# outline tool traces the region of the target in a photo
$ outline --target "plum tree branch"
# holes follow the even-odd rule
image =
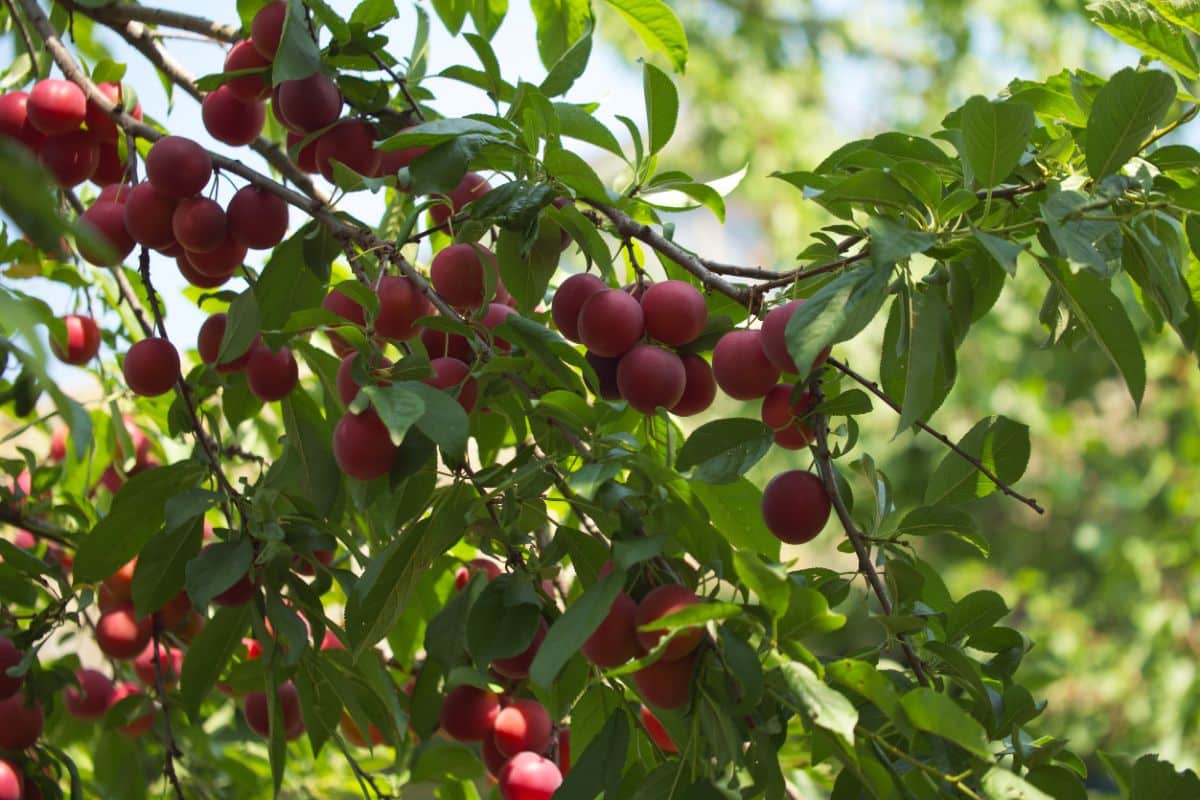
[[[36,70],[37,66],[37,53],[31,37],[13,1],[14,0],[4,0],[4,4],[8,10],[14,26],[17,30],[26,51],[31,61],[31,67]]]
[[[979,472],[991,481],[1002,493],[1023,503],[1041,515],[1046,511],[1035,499],[1016,491],[977,458],[964,450],[942,433],[923,421],[917,420],[916,425],[973,466]],[[887,405],[897,413],[901,413],[901,406],[886,394],[876,382],[868,379],[839,360],[829,357],[826,362],[849,377]]]
[[[75,544],[71,533],[62,528],[42,520],[31,517],[18,507],[4,502],[0,507],[0,522],[24,529],[35,536],[51,541],[63,546],[74,548]]]
[[[98,7],[87,7],[79,6],[74,3],[66,3],[73,11],[78,11],[109,27],[130,22],[164,26],[192,32],[224,43],[234,43],[244,37],[240,28],[220,23],[198,16],[171,10],[140,5],[116,4]]]
[[[890,617],[894,612],[894,607],[885,585],[870,557],[870,549],[866,537],[858,527],[842,496],[836,478],[832,455],[829,445],[829,430],[827,417],[818,414],[813,416],[813,425],[816,435],[816,462],[819,474],[834,510],[856,554],[859,571],[863,575],[876,597],[884,614]],[[903,655],[920,683],[924,686],[930,686],[931,682],[922,660],[903,633],[896,635]],[[811,390],[818,404],[825,399],[819,379],[812,381]]]
[[[182,755],[174,736],[171,724],[169,707],[160,654],[161,648],[161,622],[158,616],[154,614],[152,625],[152,656],[156,690],[164,719],[164,772],[178,800],[186,800],[180,780],[175,769],[175,759]]]

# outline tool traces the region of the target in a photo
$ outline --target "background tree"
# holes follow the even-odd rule
[[[402,12],[389,1],[237,3],[240,26],[148,6],[6,3],[17,51],[0,100],[0,204],[13,223],[3,301],[5,402],[22,427],[1,506],[14,538],[2,544],[0,796],[392,796],[430,788],[442,797],[478,797],[490,772],[502,797],[977,797],[1192,796],[1200,783],[1186,767],[1196,737],[1189,597],[1158,585],[1187,585],[1195,534],[1187,520],[1195,316],[1191,250],[1197,151],[1162,141],[1191,118],[1195,17],[1184,4],[1108,2],[1088,9],[1099,26],[1146,55],[1132,68],[1070,9],[1037,8],[1095,51],[1098,72],[1060,71],[1053,43],[990,60],[1054,76],[1013,82],[1000,100],[971,95],[975,36],[1006,42],[1033,22],[1016,7],[967,27],[962,4],[922,4],[921,44],[896,51],[863,38],[835,9],[700,3],[674,11],[655,0],[532,4],[540,76],[519,81],[495,38],[506,4],[434,2],[434,23],[467,40],[476,60],[429,74],[430,17],[418,10],[403,42],[382,32]],[[860,120],[862,138],[814,158],[813,138],[784,133],[850,110],[833,88],[828,54],[864,69],[892,63],[899,81],[862,81],[863,108],[894,98],[903,135]],[[607,118],[578,94],[597,30],[641,57],[645,119]],[[805,194],[751,176],[740,196],[773,199],[769,217],[738,206],[737,232],[776,239],[750,266],[705,249],[749,152],[754,176],[770,171]],[[145,57],[168,89],[202,100],[171,115],[139,99],[125,62]],[[1121,650],[1135,642],[1140,702],[1074,697],[1122,679]],[[197,79],[172,52],[182,35],[232,46]],[[93,399],[68,397],[48,359],[93,368],[102,391]],[[1066,469],[1083,446],[1121,454],[1108,468]],[[962,84],[920,80],[933,63],[955,65]],[[1164,749],[1180,763],[1108,754]],[[55,313],[61,295],[34,275],[70,290],[70,316]],[[1129,716],[1105,727],[1091,715],[1120,707]],[[1100,628],[1116,629],[1108,641],[1071,643]]]

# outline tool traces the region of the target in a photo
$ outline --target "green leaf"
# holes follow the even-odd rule
[[[986,797],[990,800],[1060,800],[1055,796],[1048,795],[1021,777],[1001,767],[992,767],[983,777],[981,785]]]
[[[611,713],[601,730],[587,745],[582,754],[572,766],[562,784],[554,793],[555,800],[592,800],[602,793],[607,798],[617,796],[629,749],[631,733],[627,712],[623,709],[617,709]]]
[[[246,575],[252,564],[255,552],[248,538],[237,541],[218,542],[208,546],[186,565],[186,581],[188,594],[194,606],[201,608],[209,604],[213,598],[230,588]]]
[[[822,287],[794,312],[787,325],[786,336],[789,353],[797,365],[807,374],[821,352],[830,345],[852,339],[874,319],[886,298],[892,269],[865,265],[844,272]]]
[[[508,9],[508,0],[473,0],[470,13],[476,28],[482,36],[488,40],[492,39],[506,16]]]
[[[916,316],[909,344],[909,359],[901,413],[895,435],[907,430],[917,422],[927,420],[942,403],[953,384],[956,371],[956,359],[949,304],[944,286],[927,286],[923,292],[917,293]]]
[[[1185,800],[1185,798],[1200,797],[1200,778],[1191,770],[1177,771],[1170,762],[1160,759],[1157,755],[1149,754],[1143,756],[1134,764],[1130,794],[1130,800]]]
[[[257,301],[253,289],[247,289],[236,297],[230,305],[227,314],[227,322],[218,353],[217,363],[226,363],[237,359],[248,351],[258,335],[262,327]]]
[[[978,590],[963,597],[947,613],[945,623],[946,641],[952,641],[961,637],[969,636],[989,628],[1009,613],[1008,609],[1002,597],[995,592],[988,590]]]
[[[95,583],[107,578],[135,556],[164,523],[165,504],[171,497],[197,485],[208,472],[203,466],[194,462],[184,461],[166,466],[153,468],[130,477],[117,494],[110,511],[79,544],[73,568],[75,579],[80,582]]]
[[[162,608],[184,588],[186,564],[199,552],[203,536],[203,518],[195,515],[177,528],[167,528],[148,541],[141,551],[138,565],[134,573],[131,590],[136,612],[140,615],[147,615]]]
[[[414,127],[406,129],[377,144],[377,150],[390,151],[410,148],[419,146],[430,147],[468,135],[477,135],[502,139],[509,135],[506,131],[485,121],[467,118],[446,118],[426,122]]]
[[[443,24],[451,35],[458,35],[469,9],[470,0],[432,0],[432,4]]]
[[[787,573],[782,567],[769,565],[756,553],[737,549],[733,554],[733,560],[738,576],[748,589],[756,595],[760,603],[777,619],[783,616],[787,611],[790,593]]]
[[[884,217],[874,217],[867,226],[870,234],[870,255],[872,263],[881,267],[900,262],[915,254],[924,252],[932,247],[938,239],[934,234],[917,230],[905,222]]]
[[[559,673],[571,657],[576,654],[591,635],[607,616],[615,599],[622,590],[624,579],[623,572],[613,571],[586,589],[583,594],[569,605],[563,615],[551,625],[530,668],[530,678],[534,683],[547,688],[552,686]]]
[[[540,608],[536,603],[536,597],[527,581],[517,579],[510,573],[489,581],[472,607],[467,620],[467,646],[476,663],[485,664],[497,658],[512,658],[522,653],[532,644],[541,620]]]
[[[849,749],[853,749],[855,727],[858,722],[858,713],[854,706],[845,696],[826,684],[805,664],[797,662],[785,662],[779,667],[788,689],[798,697],[801,708],[811,723],[832,733]]]
[[[616,137],[607,127],[581,106],[567,103],[555,103],[554,108],[560,120],[560,132],[563,137],[572,138],[592,144],[623,159],[624,155],[619,142]]]
[[[410,427],[425,414],[425,404],[419,396],[399,386],[394,385],[382,386],[368,385],[364,390],[380,418],[387,427],[393,444],[399,447]]]
[[[280,407],[287,439],[288,451],[298,462],[300,479],[297,485],[287,487],[293,496],[302,498],[320,512],[325,513],[331,508],[337,496],[341,482],[340,472],[332,453],[332,432],[312,398],[304,391],[293,391],[281,401]]]
[[[1030,141],[1035,124],[1033,108],[1026,104],[1012,101],[992,102],[982,96],[977,95],[970,98],[963,107],[960,121],[962,133],[962,153],[979,187],[989,189],[1001,183],[1015,168]]]
[[[437,497],[432,506],[430,517],[412,526],[368,562],[363,574],[350,591],[345,614],[346,633],[354,650],[360,653],[387,635],[406,608],[411,594],[424,571],[443,553],[463,536],[468,512],[476,502],[473,489],[463,484],[456,484]]]
[[[325,295],[325,286],[310,269],[306,269],[307,261],[304,254],[304,239],[306,228],[302,228],[274,249],[253,289],[256,297],[263,330],[276,330],[282,327],[295,310],[319,307]]]
[[[416,427],[439,447],[446,456],[459,460],[465,451],[469,432],[469,421],[466,413],[456,399],[447,392],[422,383],[412,382],[404,382],[396,385],[416,395],[424,402],[425,411],[416,422]]]
[[[1002,416],[985,418],[975,425],[957,444],[960,449],[980,461],[1003,481],[1011,485],[1022,476],[1029,460],[1030,444],[1028,427]],[[959,504],[991,494],[996,488],[994,483],[958,454],[951,452],[946,454],[929,479],[925,497],[925,504]]]
[[[856,693],[874,704],[893,722],[899,719],[900,699],[893,685],[875,666],[863,661],[847,659],[843,659],[826,665],[826,674],[830,680]]]
[[[194,718],[197,714],[204,700],[215,685],[223,669],[241,642],[243,633],[247,630],[253,609],[252,603],[236,607],[221,608],[208,620],[187,651],[180,676],[180,692],[185,707]]]
[[[359,27],[364,30],[372,30],[400,16],[393,0],[363,0],[353,10],[349,19],[349,26]]]
[[[1010,275],[1015,277],[1018,257],[1024,249],[1020,244],[977,230],[972,230],[972,234],[992,259]]]
[[[1149,0],[1151,6],[1167,19],[1176,24],[1184,27],[1194,33],[1200,33],[1200,0]]]
[[[957,537],[977,548],[985,558],[990,550],[987,540],[979,532],[977,524],[972,515],[960,509],[939,505],[918,507],[907,514],[899,524],[894,533],[897,536],[924,536],[938,534],[946,534]]]
[[[1121,374],[1136,406],[1140,408],[1146,380],[1145,360],[1137,333],[1125,309],[1106,282],[1085,270],[1072,275],[1055,264],[1042,260],[1042,267],[1071,310],[1072,316],[1092,337]]]
[[[1140,148],[1170,107],[1175,98],[1176,90],[1174,81],[1167,73],[1152,70],[1140,72],[1129,67],[1116,73],[1095,97],[1088,120],[1085,142],[1086,157],[1089,174],[1097,180],[1118,171]]]
[[[501,230],[496,243],[495,256],[504,286],[517,301],[518,309],[524,313],[531,313],[545,298],[546,289],[557,268],[560,254],[560,233],[551,226],[544,226],[536,239],[530,242],[527,252],[525,234],[510,230]]]
[[[585,160],[573,152],[557,147],[548,147],[544,158],[544,162],[547,172],[575,192],[580,197],[603,201],[609,201],[608,192],[604,183]]]
[[[643,90],[648,129],[649,155],[657,154],[669,141],[675,130],[679,108],[679,100],[676,88],[668,75],[647,61],[643,65]]]
[[[1151,57],[1158,59],[1187,78],[1197,79],[1199,67],[1196,56],[1186,34],[1158,15],[1143,2],[1136,2],[1129,0],[1104,0],[1092,3],[1087,7],[1093,22],[1121,41],[1132,46]]]
[[[592,16],[590,0],[531,0],[530,5],[536,20],[538,51],[543,66],[550,70],[577,41],[588,33],[592,24]]]
[[[281,40],[273,62],[271,83],[274,87],[285,81],[304,79],[321,70],[321,53],[308,29],[302,0],[288,0],[288,12],[286,17]]]
[[[1062,766],[1054,765],[1041,765],[1031,769],[1025,778],[1028,783],[1045,792],[1056,800],[1088,800],[1087,792],[1079,775],[1072,770]],[[1166,796],[1160,793],[1153,796],[1160,799]],[[1196,788],[1200,792],[1200,785]]]
[[[662,0],[606,0],[612,7],[617,10],[646,46],[652,50],[664,54],[670,61],[676,72],[682,73],[685,69],[688,55],[688,43],[683,26],[671,8]]]
[[[773,440],[773,432],[759,420],[744,418],[731,418],[717,420],[704,424],[690,435],[678,452],[676,467],[681,473],[695,468],[694,479],[708,483],[734,483],[760,461],[770,448]]]
[[[643,624],[638,627],[638,631],[662,631],[668,633],[701,625],[711,621],[719,621],[739,617],[742,613],[742,607],[736,604],[723,602],[701,602]]]
[[[1073,263],[1085,266],[1102,278],[1111,277],[1117,268],[1121,252],[1121,230],[1117,222],[1106,220],[1080,219],[1079,215],[1085,212],[1093,199],[1081,193],[1072,191],[1064,191],[1051,193],[1042,204],[1041,214],[1047,228],[1062,255]]]
[[[992,760],[987,735],[982,725],[948,697],[929,688],[919,687],[908,692],[901,699],[901,705],[910,722],[917,729],[943,737],[985,760]]]
[[[761,508],[762,492],[755,484],[745,478],[741,478],[734,482],[726,484],[717,484],[694,482],[689,487],[694,496],[700,500],[709,513],[711,522],[734,548],[751,550],[769,558],[778,559],[780,543],[767,529],[762,520]]]
[[[586,69],[592,49],[592,35],[589,28],[589,32],[580,37],[549,69],[546,77],[539,86],[540,92],[548,98],[566,94]]]

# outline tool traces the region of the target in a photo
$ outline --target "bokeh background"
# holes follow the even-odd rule
[[[1200,768],[1200,428],[1197,368],[1126,296],[1144,337],[1150,380],[1140,415],[1098,351],[1086,343],[1074,352],[1046,348],[1037,315],[1043,285],[1027,268],[1009,283],[993,314],[975,326],[959,354],[959,383],[932,422],[955,439],[983,416],[1001,413],[1030,425],[1034,456],[1020,488],[1047,507],[1044,517],[1011,500],[988,498],[974,509],[992,548],[990,558],[950,540],[920,543],[956,596],[984,587],[1001,593],[1014,612],[1008,621],[1037,643],[1022,667],[1027,685],[1049,703],[1039,729],[1069,739],[1076,752],[1160,753],[1181,767]],[[720,228],[704,210],[680,217],[677,238],[698,251],[740,263],[788,268],[824,219],[819,209],[769,173],[810,168],[842,143],[892,129],[929,134],[947,113],[973,94],[998,95],[1012,78],[1042,78],[1068,67],[1107,73],[1137,60],[1136,54],[1088,22],[1083,2],[1058,0],[673,0],[692,43],[687,73],[679,83],[683,107],[677,138],[663,156],[663,169],[680,168],[706,181],[747,168],[746,180],[729,196],[729,224]],[[619,112],[641,119],[640,43],[603,3],[597,3],[598,40],[589,69],[570,94],[573,101],[599,101],[606,122]],[[895,417],[884,408],[865,418],[860,446],[872,453],[892,483],[898,503],[915,505],[941,453],[932,439],[907,433],[894,438]],[[172,106],[153,71],[112,36],[96,30],[96,42],[131,64],[127,79],[137,86],[148,115],[219,150],[199,124],[198,106],[179,92]],[[493,43],[508,78],[540,79],[531,13],[517,0]],[[171,338],[191,342],[203,316],[184,292],[172,262],[155,261],[155,277],[167,300]],[[435,109],[449,117],[489,107],[482,95],[446,79],[429,78]],[[182,63],[198,75],[219,71],[223,53],[212,45],[183,40],[168,42]],[[466,43],[449,38],[434,20],[430,75],[453,63],[476,63]],[[881,330],[872,327],[839,356],[874,378]],[[235,22],[235,3],[159,0],[156,4]],[[65,314],[77,300],[60,286],[35,279],[21,284]],[[409,52],[416,13],[400,2],[403,17],[388,28],[397,54]],[[77,397],[95,391],[82,371],[56,365],[54,376]],[[839,557],[830,541],[791,553],[802,562],[835,563]],[[348,199],[346,209],[369,220],[383,205],[370,194]],[[0,443],[4,455],[38,438],[28,434]],[[728,403],[717,412],[755,416],[758,408]],[[760,465],[763,476],[777,471],[791,454]],[[600,162],[599,172],[616,178],[619,165]],[[89,40],[85,21],[76,20],[81,43]],[[329,0],[348,16],[354,2]],[[10,35],[0,57],[15,53]],[[832,637],[830,650],[847,644]]]

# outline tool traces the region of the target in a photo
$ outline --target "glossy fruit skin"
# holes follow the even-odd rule
[[[231,360],[221,364],[216,364],[221,342],[224,336],[227,325],[227,314],[221,312],[209,316],[199,329],[197,347],[201,360],[210,365],[214,365],[218,372],[227,373],[235,372],[243,368],[249,360],[254,348],[253,344],[242,354]]]
[[[364,119],[349,119],[340,123],[325,133],[318,139],[315,154],[316,165],[323,177],[332,182],[334,178],[332,160],[336,160],[360,175],[371,177],[378,172],[381,160],[381,153],[374,148],[376,133],[374,126]]]
[[[179,200],[158,190],[152,183],[145,181],[131,188],[125,196],[123,211],[126,230],[136,242],[154,248],[168,247],[176,242],[172,222]]]
[[[227,228],[227,220],[225,210],[213,200],[199,195],[183,199],[178,203],[172,218],[172,230],[176,241],[188,251],[194,253],[206,253],[216,250],[225,240]]]
[[[156,670],[154,659],[155,646],[152,640],[142,652],[135,657],[133,664],[135,673],[139,681],[144,685],[152,689],[156,688],[158,680],[157,676],[160,671],[164,688],[172,688],[177,684],[181,673],[184,656],[184,652],[167,644],[160,644],[158,651],[159,668]]]
[[[12,641],[5,636],[0,635],[0,700],[6,700],[18,692],[23,682],[23,678],[8,676],[7,670],[19,664],[22,656]]]
[[[648,702],[659,708],[668,709],[680,708],[687,705],[690,695],[692,674],[698,655],[693,652],[684,658],[674,661],[662,659],[634,673],[633,678],[635,685]]]
[[[785,373],[796,373],[800,372],[789,352],[786,340],[786,329],[793,314],[804,303],[804,299],[796,299],[771,310],[764,319],[762,327],[762,347],[765,355],[777,369]],[[817,368],[829,355],[830,349],[826,348],[815,358],[812,368]]]
[[[44,715],[41,705],[35,701],[32,706],[26,706],[26,698],[23,692],[19,692],[0,702],[0,720],[4,720],[4,724],[0,726],[0,749],[19,751],[32,747],[41,736],[44,724]]]
[[[101,605],[101,612],[107,611],[125,604],[131,603],[131,585],[133,576],[136,570],[137,559],[136,557],[124,565],[116,572],[104,579],[101,586],[116,603],[107,608]]]
[[[638,627],[702,602],[690,588],[677,584],[665,584],[650,591],[639,604],[635,619]],[[676,633],[660,659],[664,661],[674,661],[685,657],[692,653],[700,643],[704,635],[703,627],[694,627]],[[637,635],[640,643],[646,651],[652,650],[667,633],[664,631],[639,631]]]
[[[673,754],[678,752],[678,748],[663,725],[648,707],[642,706],[639,713],[640,719],[648,735],[657,747],[666,753]]]
[[[213,167],[210,156],[195,142],[182,136],[167,136],[155,143],[150,149],[145,160],[146,173],[149,181],[162,193],[177,198],[185,198],[200,193],[208,184],[212,177]]]
[[[304,726],[298,693],[293,683],[289,681],[278,685],[276,696],[285,729],[285,738],[290,741],[299,737],[304,732]],[[264,739],[270,739],[270,718],[268,700],[265,692],[251,692],[246,695],[244,712],[247,723],[252,730]]]
[[[730,397],[741,400],[757,399],[763,397],[779,380],[780,370],[768,360],[761,346],[762,333],[757,330],[734,330],[724,335],[718,342],[713,351],[712,368],[717,385]]]
[[[248,185],[238,190],[230,201],[226,213],[227,222],[230,234],[245,247],[253,249],[269,249],[280,243],[286,235],[289,222],[289,212],[287,203],[276,195],[252,185]]]
[[[678,403],[682,397],[686,386],[686,372],[682,361],[675,353],[652,344],[639,344],[621,357],[617,371],[617,385],[622,397],[635,409],[644,414],[653,415],[659,407],[669,409]]]
[[[439,203],[430,207],[429,212],[434,227],[440,227],[446,224],[451,217],[458,214],[465,206],[490,192],[491,188],[486,179],[476,173],[467,173],[457,186],[447,195],[438,195],[437,197],[448,202]]]
[[[391,275],[382,277],[376,291],[379,301],[379,311],[375,320],[375,334],[397,341],[409,340],[417,336],[420,330],[416,323],[417,319],[434,314],[432,304],[409,278]]]
[[[549,745],[553,730],[553,723],[545,708],[540,702],[530,699],[517,699],[501,710],[494,721],[492,739],[501,753],[510,757],[524,751],[542,752]]]
[[[39,157],[43,165],[51,174],[60,188],[72,188],[91,178],[95,173],[99,165],[100,155],[98,142],[86,131],[78,130],[47,136],[39,151]]]
[[[498,779],[502,771],[508,760],[508,756],[500,751],[495,742],[494,734],[490,734],[481,741],[481,755],[485,766],[490,776]]]
[[[294,151],[297,146],[306,139],[306,135],[287,129],[286,144],[289,153],[296,152],[292,162],[302,171],[309,174],[314,174],[318,172],[316,161],[316,150],[317,140],[315,139]],[[273,104],[272,109],[277,111],[277,104]],[[276,112],[276,119],[280,119]]]
[[[623,590],[616,597],[610,607],[609,613],[583,645],[581,651],[587,660],[593,664],[603,667],[615,667],[641,656],[645,653],[638,636],[636,617],[638,607],[636,602]]]
[[[563,781],[562,774],[557,765],[553,762],[533,752],[525,751],[511,758],[501,771],[499,782],[500,793],[503,800],[550,800]]]
[[[251,581],[249,575],[244,575],[231,586],[213,599],[213,603],[223,607],[241,607],[252,600],[257,591],[255,583]]]
[[[89,132],[100,141],[112,143],[117,141],[120,134],[118,126],[109,114],[89,99],[86,103],[86,122]],[[101,93],[116,105],[120,105],[122,101],[122,92],[120,84],[106,82],[96,85]],[[139,101],[132,110],[127,113],[133,118],[140,121],[143,117],[143,112]]]
[[[336,385],[340,399],[344,405],[349,406],[356,398],[361,387],[354,379],[353,373],[354,363],[359,357],[359,353],[351,353],[342,359],[336,375]],[[382,357],[377,367],[381,369],[391,366],[391,360]],[[386,380],[378,380],[377,386],[385,386],[390,383]],[[369,376],[372,371],[369,367],[367,371]]]
[[[592,295],[582,304],[578,319],[579,338],[592,353],[611,358],[620,357],[632,349],[644,336],[644,316],[640,303],[629,294],[620,290],[607,289]]]
[[[152,635],[152,617],[137,618],[132,605],[124,605],[101,615],[96,625],[96,642],[103,653],[117,660],[131,660],[144,650]]]
[[[487,690],[468,685],[461,685],[450,690],[444,697],[440,712],[440,727],[451,737],[459,741],[481,741],[491,734],[495,720],[500,712],[500,701],[497,695]]]
[[[168,340],[159,338],[148,338],[136,342],[129,350],[122,366],[126,384],[136,394],[147,397],[159,396],[171,390],[180,374],[180,361],[178,353],[175,348]]]
[[[306,78],[286,81],[278,85],[277,110],[295,132],[307,134],[315,132],[332,124],[338,119],[343,101],[340,91],[332,79],[319,71]]]
[[[693,353],[685,353],[679,355],[685,371],[685,384],[683,393],[678,402],[669,409],[672,414],[683,417],[696,415],[710,408],[716,397],[717,387],[710,364],[703,357]]]
[[[387,475],[396,460],[397,448],[392,443],[387,428],[372,408],[361,414],[345,414],[335,428],[333,436],[333,453],[340,469],[349,476],[358,480],[367,481]]]
[[[485,285],[485,268],[491,270],[494,284],[497,271],[495,256],[492,252],[479,245],[461,243],[448,246],[437,253],[432,260],[430,271],[431,282],[435,291],[449,304],[458,308],[479,308],[484,301]]]
[[[124,207],[129,197],[133,187],[129,184],[123,181],[115,181],[106,184],[102,187],[95,202],[114,202]]]
[[[63,318],[67,335],[67,346],[65,352],[56,340],[51,339],[51,348],[57,357],[65,363],[77,366],[81,366],[87,363],[97,355],[101,342],[101,332],[95,320],[87,316],[71,314]]]
[[[64,704],[68,712],[78,719],[85,721],[95,721],[101,719],[111,704],[114,686],[111,680],[101,672],[91,669],[80,669],[74,674],[80,686],[68,686],[64,691]]]
[[[507,320],[509,316],[517,315],[517,311],[512,307],[502,302],[491,302],[488,306],[483,318],[479,321],[488,331],[492,331]],[[511,350],[511,343],[493,332],[490,341],[490,347],[505,354]]]
[[[539,618],[537,628],[530,644],[524,651],[512,657],[493,659],[491,666],[494,671],[505,677],[518,680],[528,676],[530,667],[547,633],[547,627],[544,619]]]
[[[573,342],[580,342],[578,325],[580,309],[589,297],[608,288],[606,284],[598,277],[589,273],[581,273],[570,277],[560,284],[553,297],[551,305],[551,314],[555,326],[564,337]]]
[[[257,12],[251,23],[251,41],[255,49],[268,61],[273,61],[282,37],[284,24],[287,13],[287,3],[282,0],[277,0],[266,5]]]
[[[0,759],[0,800],[23,800],[23,791],[24,781],[22,773],[16,765],[9,761]]]
[[[86,120],[87,108],[86,97],[81,89],[70,81],[61,79],[44,79],[37,82],[28,96],[27,112],[30,123],[38,130],[48,135],[61,134],[78,130]]]
[[[124,206],[114,202],[97,202],[87,209],[80,218],[81,223],[88,225],[107,246],[94,249],[82,240],[78,242],[81,255],[88,261],[99,266],[114,266],[123,262],[134,249],[135,243],[126,230],[124,219]]]
[[[453,392],[457,389],[457,399],[460,405],[469,415],[474,409],[477,397],[477,385],[475,379],[469,376],[470,368],[466,363],[454,358],[446,357],[432,359],[430,363],[434,375],[422,381],[428,385]]]
[[[430,149],[428,147],[418,146],[399,150],[381,151],[381,161],[376,173],[376,177],[391,175],[395,176],[402,168],[409,167],[412,162]]]
[[[780,540],[789,544],[802,544],[815,538],[825,526],[831,511],[830,499],[820,478],[810,472],[802,470],[793,470],[776,475],[764,488],[762,500],[762,515],[767,528]]]
[[[760,414],[762,421],[774,431],[774,440],[776,444],[787,449],[798,450],[807,446],[815,439],[815,434],[811,427],[799,421],[815,404],[813,396],[805,390],[794,403],[790,400],[795,387],[790,384],[781,384],[772,388],[763,399]]]
[[[226,234],[219,245],[211,251],[201,253],[185,250],[185,256],[192,267],[201,274],[215,278],[225,278],[233,275],[244,263],[247,253],[247,248],[231,236],[227,230]]]
[[[0,136],[20,142],[36,154],[45,138],[44,134],[33,126],[28,117],[27,107],[29,95],[21,90],[0,95]]]
[[[708,310],[703,296],[694,286],[682,281],[668,280],[650,285],[641,298],[647,334],[658,341],[674,346],[682,346],[695,340],[703,333],[708,319]]]
[[[98,145],[98,159],[97,166],[89,180],[98,185],[110,184],[121,181],[126,173],[127,161],[121,158],[117,143],[100,141]]]
[[[259,52],[251,38],[240,41],[233,45],[226,57],[222,71],[226,72],[271,67],[272,61]],[[262,75],[246,75],[229,80],[225,85],[239,98],[245,102],[253,102],[265,100],[271,96],[271,88]]]
[[[365,313],[362,306],[345,294],[335,289],[328,294],[322,302],[321,307],[326,310],[338,315],[350,323],[361,327],[365,325]],[[343,338],[332,332],[326,333],[334,351],[340,359],[354,350]]]
[[[425,328],[420,331],[420,338],[431,359],[441,357],[450,357],[468,363],[474,361],[475,355],[470,343],[465,337],[458,334],[451,334],[431,328]]]
[[[500,575],[502,571],[499,565],[490,559],[480,558],[475,558],[470,560],[468,564],[458,568],[455,574],[455,587],[458,592],[466,587],[473,575],[478,572],[483,572],[486,581],[490,581]]]
[[[118,732],[127,737],[134,737],[142,735],[152,728],[156,713],[156,709],[150,709],[127,724],[117,728]],[[129,697],[145,694],[140,687],[131,682],[124,682],[115,687],[112,698],[112,706]]]
[[[256,397],[265,402],[271,402],[282,400],[295,388],[299,380],[299,372],[298,365],[289,348],[283,347],[277,352],[261,344],[253,348],[245,369],[248,384],[251,391]]]
[[[204,97],[202,104],[202,121],[209,134],[219,141],[232,146],[243,146],[254,142],[261,133],[265,124],[266,108],[261,102],[245,102],[227,86],[221,86]]]
[[[601,356],[589,351],[585,354],[585,358],[597,375],[598,386],[590,386],[593,392],[602,398],[609,401],[620,401],[622,397],[617,381],[617,375],[620,359]]]
[[[190,262],[185,254],[176,257],[177,268],[188,283],[199,288],[209,289],[218,287],[226,283],[231,278],[232,274],[220,276],[207,276],[197,270]]]

